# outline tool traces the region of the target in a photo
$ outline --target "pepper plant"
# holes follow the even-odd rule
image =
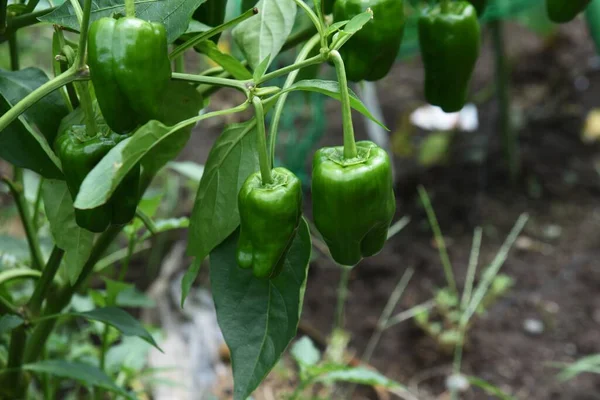
[[[350,267],[382,250],[395,209],[389,158],[373,143],[355,143],[351,108],[376,120],[348,87],[346,62],[351,68],[352,80],[379,79],[387,74],[400,47],[403,30],[403,3],[338,4],[335,22],[324,16],[333,10],[333,1],[269,0],[245,3],[241,15],[225,22],[226,0],[128,1],[68,1],[59,6],[42,7],[36,0],[12,4],[0,1],[0,40],[10,42],[12,71],[1,71],[0,157],[14,165],[14,178],[2,177],[14,196],[31,250],[30,263],[0,280],[0,332],[7,335],[7,358],[0,360],[0,398],[23,398],[42,389],[46,396],[54,397],[56,388],[48,382],[48,375],[75,380],[94,388],[94,396],[100,398],[107,392],[134,399],[132,388],[115,381],[105,363],[105,350],[114,343],[114,332],[139,337],[157,347],[153,337],[115,301],[122,284],[106,279],[106,297],[92,290],[98,308],[85,312],[70,311],[74,296],[86,290],[93,275],[103,276],[98,264],[108,247],[124,232],[130,243],[118,278],[123,281],[129,260],[141,238],[135,234],[144,225],[149,235],[167,229],[147,215],[140,201],[158,173],[184,149],[194,126],[205,120],[252,109],[255,115],[246,122],[226,126],[210,151],[189,222],[188,254],[197,259],[183,281],[182,305],[203,259],[209,257],[211,283],[220,326],[231,352],[236,400],[248,397],[275,364],[297,332],[312,246],[308,226],[302,215],[302,193],[299,179],[283,167],[274,168],[277,131],[289,92],[314,91],[341,101],[343,117],[343,146],[320,150],[315,162],[320,198],[314,202],[316,224],[328,243],[335,259]],[[105,324],[98,364],[59,360],[46,345],[60,320],[77,317]],[[17,30],[38,23],[53,23],[54,78],[33,67],[19,71]],[[391,51],[384,63],[373,51],[362,59],[378,71],[359,72],[353,64],[368,36],[353,38],[364,28],[378,34]],[[211,95],[221,88],[231,88],[243,93],[243,100],[234,108],[203,111]],[[40,195],[33,213],[23,195],[23,168],[41,176]],[[297,80],[299,70],[328,62],[335,67],[337,81]],[[200,52],[220,67],[188,74],[181,60],[186,51]],[[36,219],[43,203],[53,240],[49,254],[40,245]],[[362,220],[343,228],[327,212],[352,205]],[[32,294],[18,297],[1,287],[14,280],[33,280]],[[243,59],[238,59],[217,46],[221,34],[229,29]],[[280,51],[298,46],[295,62],[278,69],[269,68]],[[310,27],[293,32],[298,10],[308,16]],[[287,76],[283,87],[269,86],[274,79]],[[264,115],[271,113],[268,136]]]

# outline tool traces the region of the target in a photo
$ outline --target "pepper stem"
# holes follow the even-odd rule
[[[135,17],[135,4],[134,0],[125,0],[125,8],[126,16],[129,17]]]
[[[350,97],[346,73],[344,63],[337,49],[330,52],[329,58],[334,63],[339,83],[342,107],[343,121],[344,153],[344,159],[351,159],[357,157],[357,152],[354,134],[350,101]]]
[[[251,99],[255,109],[255,115],[257,126],[257,148],[259,155],[259,161],[262,180],[263,185],[267,185],[272,183],[271,168],[269,161],[266,144],[266,131],[264,117],[264,110],[260,98],[255,96]]]

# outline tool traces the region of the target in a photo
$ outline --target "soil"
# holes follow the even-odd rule
[[[568,363],[585,356],[600,353],[600,205],[599,201],[600,185],[598,146],[581,141],[581,132],[588,111],[600,105],[600,63],[582,22],[568,24],[551,40],[544,40],[516,25],[506,25],[507,47],[511,61],[512,107],[521,146],[522,173],[519,181],[511,184],[504,163],[498,129],[497,104],[493,96],[479,105],[480,129],[475,133],[458,133],[454,140],[451,155],[444,165],[425,169],[412,160],[396,157],[398,216],[410,216],[411,224],[390,240],[380,255],[367,259],[352,271],[349,286],[350,293],[346,308],[346,328],[352,333],[351,348],[360,356],[372,334],[380,314],[396,284],[409,266],[416,271],[395,312],[406,310],[431,298],[436,288],[446,285],[441,265],[417,192],[418,184],[427,188],[447,242],[457,280],[462,288],[475,226],[483,227],[483,243],[480,256],[480,270],[489,264],[520,214],[527,212],[531,218],[501,271],[514,279],[514,288],[472,324],[461,372],[481,378],[520,399],[545,400],[600,400],[600,377],[586,373],[566,382],[559,382],[554,362]],[[451,371],[452,356],[444,353],[410,320],[384,331],[371,363],[382,373],[418,391],[419,399],[446,399],[444,381]],[[422,103],[422,68],[419,59],[398,64],[391,75],[377,85],[384,114],[393,133],[406,113]],[[334,316],[339,269],[325,257],[319,257],[311,266],[301,323],[328,335]],[[484,92],[493,81],[493,61],[489,32],[485,32],[485,48],[473,82],[473,93]],[[194,136],[185,156],[202,163],[222,123],[207,132]],[[331,101],[326,109],[328,121],[327,134],[318,145],[341,143],[341,122],[338,105]],[[529,319],[543,324],[542,331],[531,335],[524,326]],[[483,399],[492,397],[473,389],[462,398]],[[378,398],[373,390],[356,391],[356,398]],[[228,95],[217,97],[232,106],[238,100]],[[361,121],[357,119],[358,137],[365,137]]]

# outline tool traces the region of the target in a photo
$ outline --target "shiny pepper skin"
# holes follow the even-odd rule
[[[556,23],[564,23],[569,22],[575,18],[580,13],[584,11],[589,4],[591,0],[546,0],[546,6],[549,19]]]
[[[475,8],[469,3],[464,1],[449,2],[447,11],[443,12],[440,5],[436,5],[419,17],[418,26],[420,46],[425,73],[425,97],[429,103],[440,107],[446,112],[456,112],[462,109],[466,101],[469,83],[480,52],[480,28]]]
[[[377,254],[383,247],[387,238],[388,229],[395,213],[396,207],[392,178],[391,162],[386,152],[370,141],[356,142],[358,155],[355,159],[347,160],[343,158],[343,147],[322,148],[316,152],[313,161],[312,186],[313,217],[316,226],[329,248],[332,258],[338,263],[345,266],[355,266],[362,258]]]
[[[171,72],[168,54],[166,30],[162,24],[145,21],[137,18],[125,17],[118,19],[103,17],[91,24],[89,34],[89,45],[88,64],[97,99],[104,118],[111,130],[121,134],[129,132],[152,119],[158,119],[160,115],[158,106],[171,77]]]
[[[375,81],[382,79],[389,73],[398,55],[404,32],[405,21],[403,0],[336,0],[333,12],[334,22],[348,20],[370,8],[373,12],[373,20],[369,22],[348,41],[339,51],[344,61],[348,79],[355,82],[364,80]]]
[[[263,185],[260,172],[250,175],[243,185],[239,193],[238,200],[241,227],[236,256],[238,264],[241,268],[252,269],[254,276],[260,278],[275,278],[281,273],[287,253],[295,236],[299,225],[302,212],[302,190],[301,181],[291,172],[284,168],[274,168],[272,172],[273,184]]]
[[[82,125],[74,125],[63,128],[55,140],[54,149],[61,162],[64,176],[73,200],[75,199],[84,180],[88,174],[113,147],[128,136],[113,133],[106,135],[100,134],[93,138],[85,138],[86,127]],[[123,225],[129,223],[134,218],[139,199],[140,166],[138,165],[128,173],[128,174],[117,188],[113,195],[106,204],[90,210],[75,209],[76,223],[81,227],[90,231],[99,233],[105,231],[109,225]]]

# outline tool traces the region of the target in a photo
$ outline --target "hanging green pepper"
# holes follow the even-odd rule
[[[343,159],[343,146],[318,149],[314,157],[312,183],[313,217],[316,226],[328,246],[334,260],[341,265],[350,266],[356,265],[362,258],[377,254],[383,247],[387,238],[388,229],[394,215],[396,207],[392,181],[391,162],[386,152],[370,141],[356,142],[357,157],[353,159]]]
[[[284,168],[276,168],[271,171],[273,183],[268,185],[263,185],[260,172],[253,173],[244,183],[239,193],[238,202],[241,223],[241,227],[237,251],[237,261],[239,266],[246,269],[252,268],[254,276],[261,278],[274,278],[281,272],[286,255],[293,240],[300,222],[302,211],[302,189],[300,180],[291,172]]]
[[[481,17],[485,11],[487,0],[466,0],[474,6],[476,10],[479,17]]]
[[[588,6],[591,0],[546,0],[547,13],[550,20],[556,23],[565,23],[572,20]]]
[[[192,18],[212,28],[216,27],[223,24],[225,19],[227,4],[227,0],[207,0],[195,11]],[[219,34],[210,39],[217,44],[221,34]]]
[[[63,171],[71,196],[75,199],[82,183],[88,174],[113,147],[127,137],[113,132],[106,134],[99,134],[95,137],[90,138],[86,136],[86,125],[68,125],[68,115],[61,125],[54,146],[57,155],[61,162]],[[106,204],[91,210],[75,210],[76,221],[79,226],[93,232],[104,232],[109,225],[122,225],[131,221],[134,217],[139,199],[139,190],[140,168],[139,164],[129,172]]]
[[[376,81],[386,76],[391,69],[397,57],[403,37],[405,21],[403,0],[337,0],[334,6],[333,15],[335,21],[349,20],[370,8],[373,12],[373,20],[369,22],[348,41],[339,51],[344,61],[348,79],[355,82],[364,80]]]
[[[116,133],[126,133],[147,122],[160,116],[159,109],[160,100],[170,80],[171,74],[165,27],[161,24],[149,22],[135,18],[127,17],[116,19],[104,17],[92,23],[89,33],[89,48],[88,61],[92,80],[98,102],[108,126]]]
[[[418,24],[420,45],[425,74],[425,97],[429,103],[440,107],[446,112],[455,112],[461,110],[466,101],[468,87],[480,50],[480,28],[475,8],[470,4],[464,1],[449,2],[443,7],[444,3],[435,6],[419,17]]]

